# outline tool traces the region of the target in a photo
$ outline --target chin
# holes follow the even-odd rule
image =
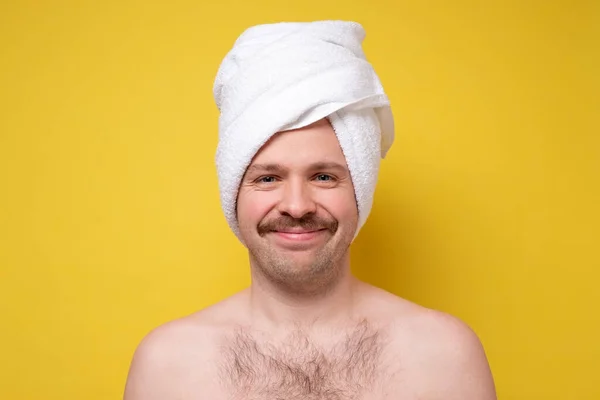
[[[288,264],[293,268],[298,270],[302,270],[311,268],[317,261],[317,257],[315,256],[314,251],[306,251],[301,254],[297,254],[298,252],[294,254],[287,255],[286,259]]]

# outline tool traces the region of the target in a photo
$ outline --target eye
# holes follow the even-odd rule
[[[316,176],[317,181],[327,182],[328,181],[332,181],[334,178],[332,176],[325,174],[320,174]]]
[[[258,183],[272,183],[276,181],[275,177],[271,176],[263,176],[256,179],[257,184]]]

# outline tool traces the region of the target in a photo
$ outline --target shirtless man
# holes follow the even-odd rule
[[[484,351],[476,335],[461,321],[444,313],[424,308],[359,280],[351,274],[349,248],[359,227],[359,209],[350,167],[330,120],[323,118],[304,126],[275,133],[254,155],[240,182],[235,205],[238,236],[247,248],[252,280],[249,288],[197,313],[158,327],[143,339],[134,355],[125,390],[125,400],[384,400],[496,400],[493,380]]]

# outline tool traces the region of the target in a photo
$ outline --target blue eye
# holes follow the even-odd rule
[[[275,178],[271,176],[265,176],[258,179],[258,182],[263,183],[271,183],[275,181]]]
[[[324,181],[328,181],[332,179],[332,177],[328,175],[324,174],[319,174],[321,175],[317,175],[317,180]]]

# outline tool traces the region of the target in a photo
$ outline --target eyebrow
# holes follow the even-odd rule
[[[274,172],[285,171],[287,168],[280,164],[276,163],[271,163],[267,164],[253,164],[247,168],[249,173],[256,172]],[[335,162],[317,162],[309,165],[307,169],[312,170],[337,170],[346,172],[347,168],[343,165]]]
[[[285,169],[281,164],[277,164],[276,163],[272,164],[253,164],[248,167],[248,171],[246,172],[275,172],[280,171]]]

